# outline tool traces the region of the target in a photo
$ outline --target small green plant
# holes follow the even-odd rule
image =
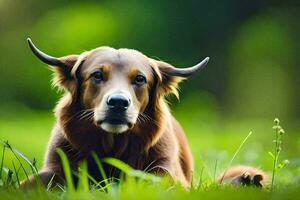
[[[281,127],[280,122],[278,118],[275,118],[274,120],[274,124],[273,128],[275,131],[275,140],[273,140],[274,144],[274,152],[269,152],[273,160],[272,176],[271,183],[271,191],[273,191],[275,186],[275,177],[277,172],[281,169],[285,167],[289,162],[288,160],[285,160],[278,164],[280,152],[282,151],[282,137],[285,132],[283,128]]]
[[[7,141],[0,141],[0,144],[2,144],[2,151],[0,165],[0,187],[9,187],[16,188],[20,187],[20,178],[19,178],[21,171],[25,176],[27,180],[29,176],[28,174],[30,173],[37,177],[37,181],[39,181],[39,177],[37,176],[38,172],[38,170],[36,166],[36,159],[31,160],[25,156],[25,155],[15,148]],[[8,167],[4,166],[4,159],[6,155],[7,149],[10,151],[17,162],[16,163],[12,160],[11,160],[13,168],[14,169],[9,169]],[[29,165],[30,171],[27,170],[25,164]]]

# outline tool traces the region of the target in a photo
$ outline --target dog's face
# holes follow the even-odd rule
[[[82,85],[83,94],[82,95],[82,101],[86,109],[92,109],[94,112],[93,120],[95,124],[107,132],[112,133],[120,133],[125,132],[134,126],[140,113],[143,113],[148,103],[150,90],[153,85],[153,71],[148,58],[137,51],[125,49],[121,49],[117,50],[109,47],[103,47],[92,51],[83,63],[81,67]]]
[[[156,96],[162,98],[169,93],[176,93],[177,83],[184,78],[187,77],[200,70],[207,64],[209,58],[207,58],[195,66],[187,68],[176,68],[167,63],[150,59],[138,51],[127,49],[115,49],[108,47],[101,47],[79,55],[72,55],[60,58],[56,58],[49,56],[42,52],[34,46],[30,39],[28,39],[29,44],[32,51],[39,59],[53,67],[56,74],[56,84],[68,90],[73,95],[73,100],[78,98],[78,93],[80,93],[80,101],[84,111],[88,111],[93,113],[92,122],[100,128],[109,133],[123,133],[131,129],[136,125],[139,115],[143,115],[143,113],[150,101],[150,92],[155,87]]]

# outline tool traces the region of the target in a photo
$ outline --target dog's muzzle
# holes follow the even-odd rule
[[[97,125],[107,132],[112,133],[121,133],[126,131],[134,125],[129,121],[127,113],[129,108],[131,104],[131,100],[125,95],[121,93],[116,93],[118,94],[113,94],[107,97],[105,113],[101,116],[101,111],[97,112],[97,108],[96,110],[96,114],[95,119]]]

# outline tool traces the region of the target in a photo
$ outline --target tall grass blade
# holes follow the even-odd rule
[[[4,163],[5,150],[6,146],[4,144],[3,146],[2,155],[0,169],[0,180],[2,180],[2,171]]]
[[[217,180],[216,179],[217,169],[218,161],[216,158],[214,169],[214,173],[213,178],[214,176],[213,181]]]
[[[35,159],[32,161],[21,152],[17,149],[13,147],[11,148],[14,153],[18,155],[24,160],[28,163],[31,168],[31,169],[34,174],[38,174],[38,171],[35,165]]]
[[[243,146],[251,135],[252,135],[252,131],[249,132],[249,133],[241,143],[238,148],[235,152],[226,169],[223,175],[222,176],[220,183],[222,183],[225,176],[230,167],[238,154]]]
[[[18,187],[20,187],[20,183],[18,171],[17,171],[14,163],[12,160],[12,163],[14,171],[17,181]]]
[[[109,185],[109,182],[106,174],[102,164],[99,158],[95,152],[92,152],[93,159],[94,159],[96,163],[102,177],[103,177],[103,182],[104,180],[105,185]]]
[[[86,162],[82,162],[81,164],[80,162],[80,166],[79,170],[80,168],[79,175],[79,181],[78,188],[84,192],[89,192],[89,184],[88,171],[87,164]]]
[[[72,176],[70,165],[68,159],[66,155],[62,149],[59,148],[56,150],[61,159],[62,165],[63,165],[63,169],[65,174],[66,181],[68,188],[72,194],[73,193],[75,192],[75,188]]]

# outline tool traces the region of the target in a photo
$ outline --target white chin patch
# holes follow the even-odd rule
[[[129,126],[128,128],[128,125],[124,124],[119,125],[115,125],[108,123],[104,122],[101,124],[101,128],[107,132],[110,133],[115,133],[117,134],[122,133],[128,130]]]

